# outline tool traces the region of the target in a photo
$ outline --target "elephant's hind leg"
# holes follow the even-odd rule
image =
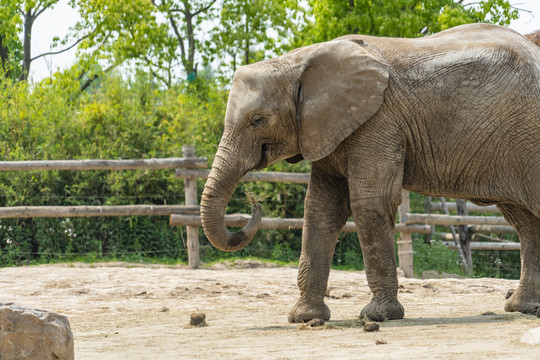
[[[540,306],[540,218],[536,217],[533,213],[526,209],[517,205],[509,204],[497,204],[499,208],[508,222],[515,227],[520,238],[521,246],[521,270],[520,283],[518,288],[508,300],[505,306],[505,310],[510,312],[517,311],[525,313],[535,313]]]
[[[333,254],[340,230],[344,225],[350,212],[347,183],[345,179],[326,176],[319,171],[315,162],[312,169],[311,179],[305,201],[304,227],[302,237],[302,249],[299,262],[298,279],[298,284],[300,291],[300,297],[290,313],[288,319],[291,323],[308,321],[317,318],[325,320],[330,320],[330,311],[324,302],[325,295]]]

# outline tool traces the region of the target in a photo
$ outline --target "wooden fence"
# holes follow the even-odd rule
[[[399,209],[400,219],[394,229],[401,234],[397,242],[399,263],[401,268],[407,277],[413,277],[413,253],[411,233],[416,233],[437,236],[448,245],[459,250],[463,245],[453,229],[454,225],[470,225],[467,230],[473,235],[486,233],[509,234],[514,234],[515,230],[500,216],[463,216],[449,215],[449,211],[457,210],[457,203],[445,203],[431,202],[425,205],[429,214],[414,214],[410,212],[409,191],[403,191],[402,198],[402,203]],[[186,226],[188,230],[188,249],[189,265],[193,268],[199,267],[199,246],[198,229],[201,225],[201,219],[200,214],[172,214],[169,223],[174,226]],[[306,173],[260,172],[250,172],[240,180],[245,182],[256,181],[308,184],[310,175]],[[190,205],[198,204],[196,183],[197,179],[208,179],[209,169],[177,169],[175,173],[177,177],[184,178],[186,191],[186,199],[190,198]],[[284,230],[301,229],[303,225],[303,218],[273,218],[263,217],[260,225],[261,229],[280,229]],[[475,250],[519,250],[519,243],[501,241],[499,242],[480,242],[474,241],[466,243],[468,251]],[[225,216],[225,225],[232,227],[243,227],[248,221],[251,215],[243,214],[230,214]],[[467,210],[473,212],[494,213],[499,211],[495,206],[482,207],[467,203]],[[349,220],[341,232],[356,232],[356,224]],[[434,233],[435,225],[449,226],[451,233]],[[444,215],[432,213],[437,211],[447,211]],[[468,266],[464,261],[463,266]]]
[[[199,229],[201,222],[197,186],[197,179],[204,179],[208,177],[209,172],[206,158],[195,157],[195,148],[191,146],[183,146],[183,158],[124,160],[87,160],[0,162],[0,171],[59,170],[115,170],[138,169],[176,169],[175,176],[184,179],[185,197],[185,205],[136,205],[114,206],[30,206],[0,208],[0,218],[49,217],[160,215],[170,215],[170,224],[174,226],[186,226],[189,266],[195,269],[200,266],[199,249]],[[394,229],[401,234],[397,243],[400,267],[408,277],[413,277],[413,253],[411,232],[439,237],[448,245],[457,249],[463,257],[463,244],[458,238],[452,226],[469,225],[468,230],[472,235],[488,233],[507,234],[515,233],[514,229],[507,224],[503,217],[495,216],[463,216],[449,215],[449,211],[457,209],[456,203],[431,202],[426,205],[426,214],[414,214],[410,212],[409,191],[403,191],[403,200],[399,210],[399,221]],[[308,184],[310,175],[306,173],[261,172],[249,172],[240,181],[257,181]],[[262,229],[301,229],[303,225],[303,218],[289,219],[263,217],[261,223]],[[469,250],[519,250],[519,243],[507,242],[473,242],[468,242]],[[244,214],[231,214],[225,216],[225,225],[233,227],[243,227],[251,216]],[[483,207],[467,204],[467,211],[489,213],[498,211],[495,207]],[[349,220],[341,231],[345,232],[356,232],[356,224]],[[435,225],[443,225],[450,227],[451,233],[434,233]],[[445,211],[444,215],[432,213],[437,211]]]
[[[197,204],[187,205],[133,205],[111,206],[29,206],[7,207],[0,208],[0,218],[58,217],[85,217],[104,216],[161,215],[181,214],[190,215],[199,214],[200,208]],[[60,170],[73,170],[77,171],[98,170],[158,169],[199,168],[207,168],[207,158],[185,157],[183,158],[149,159],[125,160],[65,160],[27,161],[0,161],[0,171]],[[189,152],[189,148],[184,150]]]

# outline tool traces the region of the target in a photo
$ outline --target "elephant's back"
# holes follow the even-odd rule
[[[530,67],[533,72],[540,73],[540,48],[523,36],[512,30],[501,26],[490,24],[476,23],[458,26],[432,35],[420,38],[396,38],[355,35],[344,36],[338,39],[361,39],[366,45],[379,51],[392,67],[397,70],[406,69],[416,66],[434,67],[463,65],[474,62],[485,62],[491,65],[508,62],[519,64]]]

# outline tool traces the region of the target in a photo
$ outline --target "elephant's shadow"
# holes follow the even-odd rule
[[[406,318],[398,320],[389,320],[379,323],[381,327],[385,327],[389,328],[394,327],[433,326],[446,325],[486,324],[493,323],[504,323],[516,321],[531,317],[532,316],[516,312],[512,313],[502,313],[498,314],[489,312],[484,314],[479,315],[452,317],[438,317],[416,318]],[[284,326],[273,326],[254,328],[249,330],[268,331],[273,331],[301,329],[348,329],[363,328],[364,321],[357,319],[346,319],[344,320],[335,320],[327,321],[322,327],[312,328],[305,324],[292,324]]]

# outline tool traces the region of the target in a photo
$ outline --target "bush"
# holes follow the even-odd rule
[[[74,95],[66,79],[57,82],[48,80],[31,86],[6,80],[0,83],[0,160],[94,159],[131,159],[181,156],[181,146],[188,144],[195,145],[199,156],[213,157],[220,137],[227,93],[211,86],[205,88],[206,93],[195,92],[188,88],[176,88],[166,91],[158,90],[146,76],[140,74],[128,82],[115,74],[102,80],[91,92]],[[99,256],[137,256],[182,258],[181,230],[170,227],[168,217],[123,217],[119,218],[72,218],[0,219],[0,266],[28,260],[38,261],[92,254]],[[0,172],[0,206],[170,204],[183,204],[183,181],[174,177],[174,170],[136,171],[22,171]]]

